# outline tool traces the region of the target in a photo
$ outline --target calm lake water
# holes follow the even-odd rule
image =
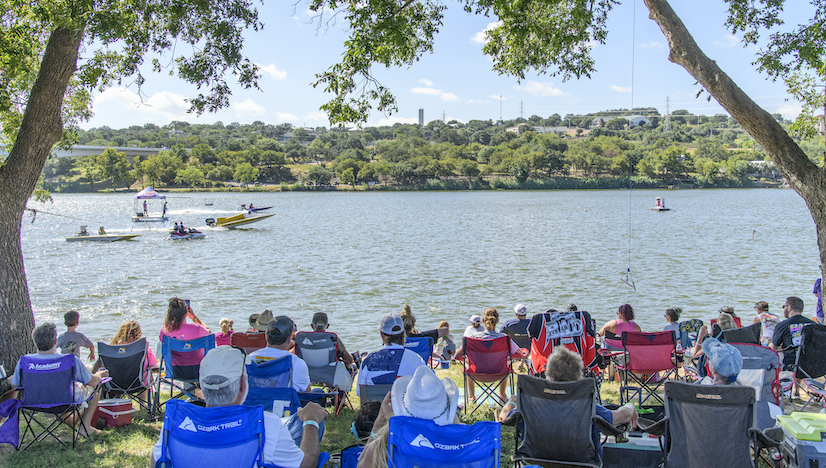
[[[153,345],[165,316],[168,297],[190,298],[196,314],[215,331],[222,316],[235,320],[237,330],[246,330],[248,315],[268,309],[290,316],[305,330],[314,311],[329,313],[332,331],[340,333],[350,349],[374,350],[381,344],[376,328],[380,316],[410,303],[421,329],[434,327],[442,319],[450,321],[452,332],[461,334],[469,316],[492,306],[506,319],[517,303],[525,303],[530,314],[575,303],[595,317],[599,325],[615,317],[618,305],[632,303],[643,330],[661,330],[665,307],[682,306],[686,318],[711,319],[722,305],[732,305],[740,316],[752,318],[754,301],[766,300],[777,314],[786,296],[797,295],[806,302],[805,314],[814,315],[812,284],[819,275],[815,228],[803,200],[790,189],[651,191],[561,191],[189,194],[171,195],[168,201],[172,217],[207,233],[206,240],[165,241],[165,228],[130,223],[134,194],[54,195],[54,202],[28,206],[82,220],[39,214],[34,224],[26,214],[23,224],[23,250],[36,321],[56,321],[62,330],[62,314],[73,308],[82,312],[80,330],[95,340],[109,340],[123,320],[136,319]],[[249,201],[258,206],[272,205],[275,216],[243,230],[206,229],[205,217],[227,216]],[[101,243],[65,241],[82,223],[95,230],[102,224],[110,232],[141,232],[134,242]],[[664,196],[671,212],[650,212],[655,196]],[[619,281],[630,264],[632,278],[636,283],[636,292]]]

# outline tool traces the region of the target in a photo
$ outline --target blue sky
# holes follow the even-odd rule
[[[408,68],[374,69],[375,76],[397,96],[398,112],[390,116],[373,111],[366,125],[391,125],[396,122],[417,123],[418,108],[424,108],[426,122],[444,117],[466,122],[472,119],[518,118],[523,108],[524,117],[590,113],[608,109],[650,106],[665,112],[666,99],[670,99],[671,109],[686,109],[694,113],[709,115],[725,112],[713,99],[694,98],[700,88],[684,69],[668,61],[665,37],[649,16],[641,0],[632,0],[616,7],[611,14],[607,42],[594,48],[597,71],[592,78],[562,82],[561,78],[529,73],[520,84],[514,77],[501,76],[492,70],[492,61],[481,52],[483,32],[493,19],[465,14],[459,2],[448,2],[449,10],[435,44],[435,51]],[[150,74],[143,90],[144,104],[139,101],[136,88],[112,88],[95,96],[93,119],[82,124],[81,128],[101,127],[120,128],[152,122],[161,125],[177,119],[195,123],[231,122],[250,123],[257,120],[273,124],[289,122],[296,126],[330,126],[327,117],[318,108],[330,98],[321,88],[312,88],[315,75],[338,61],[346,38],[345,25],[314,22],[305,4],[271,1],[259,8],[264,30],[246,33],[245,53],[263,68],[259,91],[234,87],[230,108],[198,117],[186,113],[185,98],[197,95],[195,88],[165,74]],[[742,89],[767,111],[791,118],[798,114],[799,106],[788,98],[782,83],[771,83],[751,65],[757,48],[746,48],[724,28],[725,10],[723,1],[697,0],[693,2],[673,1],[672,5],[702,49],[721,66]],[[788,22],[804,20],[811,5],[787,6]],[[170,56],[161,60],[169,64]],[[632,86],[632,53],[634,61]]]

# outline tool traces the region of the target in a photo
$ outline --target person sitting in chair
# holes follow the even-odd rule
[[[737,377],[742,368],[743,360],[741,353],[737,348],[726,343],[721,342],[715,338],[707,338],[702,345],[703,351],[706,356],[709,369],[709,374],[697,383],[704,385],[729,385],[736,384]]]
[[[398,314],[386,314],[381,318],[379,329],[384,346],[380,349],[367,355],[362,362],[358,377],[358,385],[374,385],[393,384],[398,377],[413,375],[417,368],[426,364],[415,351],[404,348],[405,336],[403,319]],[[357,391],[360,397],[360,389]]]
[[[303,424],[303,435],[300,446],[296,445],[288,429],[277,415],[264,411],[263,463],[275,464],[285,468],[314,468],[318,467],[319,449],[319,427],[327,415],[327,411],[313,401],[298,410],[296,414]],[[238,406],[245,401],[248,390],[248,383],[245,364],[245,357],[242,350],[228,346],[219,346],[209,351],[201,362],[199,380],[207,407]],[[163,430],[153,449],[151,466],[155,466],[155,462],[162,455]],[[216,465],[226,465],[231,464],[229,460],[216,460]]]
[[[584,365],[580,356],[564,347],[556,347],[546,363],[546,378],[552,382],[571,382],[581,380],[584,375]],[[618,426],[629,422],[632,427],[636,427],[639,415],[633,403],[628,403],[615,410],[610,410],[600,405],[596,405],[596,414],[612,425]],[[503,423],[514,417],[517,411],[516,396],[513,396],[497,415],[496,420]],[[601,458],[602,454],[596,427],[593,430],[595,443]]]
[[[287,357],[292,358],[292,376],[293,388],[298,392],[309,392],[311,385],[308,366],[302,359],[289,351],[293,344],[296,328],[293,320],[286,316],[276,316],[269,324],[266,333],[268,347],[257,350],[250,354],[248,358],[248,364],[254,361],[261,362]]]
[[[96,388],[101,379],[108,376],[108,370],[102,369],[93,374],[85,366],[79,357],[75,356],[74,377],[74,391],[75,403],[84,405],[85,409],[81,418],[82,426],[79,433],[87,435],[100,432],[92,426],[92,418],[97,408],[100,395],[100,391]],[[48,361],[61,355],[57,352],[57,335],[55,323],[47,322],[35,328],[31,335],[38,352],[26,356],[39,360]],[[13,374],[9,379],[12,390],[16,390],[21,383],[20,361],[18,361]],[[17,397],[12,394],[12,398]]]
[[[358,370],[356,369],[353,357],[348,351],[338,335],[336,335],[337,345],[337,359],[343,362],[352,373]],[[326,313],[322,312],[318,312],[313,315],[311,326],[314,332],[327,332],[329,325],[328,317]]]

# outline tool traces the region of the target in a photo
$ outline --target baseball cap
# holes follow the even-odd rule
[[[723,376],[728,378],[730,382],[734,382],[742,368],[742,364],[743,360],[740,352],[737,348],[713,338],[708,338],[703,341],[702,348],[704,353],[708,356],[709,362],[716,372]]]
[[[481,323],[481,318],[480,316],[475,314],[470,317],[469,320],[470,323]]]
[[[269,322],[267,329],[267,335],[277,344],[281,344],[289,338],[296,329],[294,322],[288,317],[283,315],[274,318],[273,320]]]
[[[225,345],[211,349],[205,356],[200,363],[199,376],[199,380],[202,387],[209,390],[218,390],[236,381],[242,376],[245,364],[245,356],[242,350]],[[215,384],[208,384],[204,383],[204,378],[211,376],[219,376],[224,377],[228,380]]]
[[[385,314],[381,319],[378,329],[386,335],[396,335],[400,334],[404,332],[404,323],[401,317],[397,314]]]
[[[765,301],[760,301],[755,304],[754,308],[757,310],[762,311],[767,311],[769,310],[769,306],[767,302]]]
[[[523,316],[527,314],[527,310],[526,306],[522,304],[519,304],[515,306],[514,310],[516,315],[518,315]]]

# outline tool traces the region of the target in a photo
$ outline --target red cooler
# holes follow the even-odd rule
[[[99,421],[100,418],[105,419],[105,427],[118,427],[131,424],[132,420],[132,415],[137,410],[133,408],[132,400],[125,398],[123,399],[104,399],[99,401],[98,406],[92,420],[93,423]]]

